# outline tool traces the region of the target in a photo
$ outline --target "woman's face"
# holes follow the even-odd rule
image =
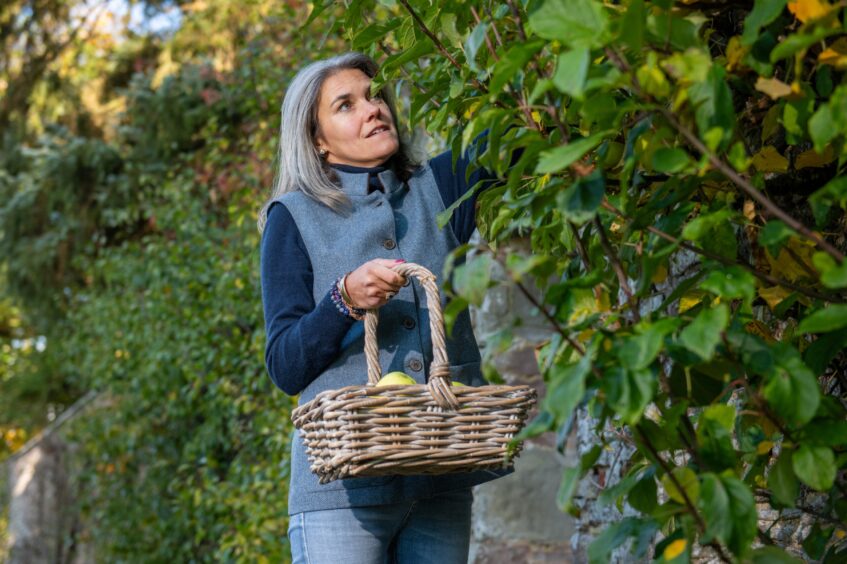
[[[326,151],[325,158],[329,163],[368,167],[380,165],[397,152],[399,145],[398,134],[387,104],[377,95],[371,97],[370,92],[371,79],[363,72],[357,69],[344,69],[327,78],[322,85],[318,108],[318,132],[316,140],[318,149]]]

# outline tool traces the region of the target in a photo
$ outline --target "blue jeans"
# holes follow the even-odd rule
[[[303,512],[291,516],[288,533],[292,554],[293,564],[463,564],[467,562],[469,549],[472,491],[468,488],[419,500],[379,506],[337,509]]]

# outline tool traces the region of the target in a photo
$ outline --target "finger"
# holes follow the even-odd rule
[[[373,272],[383,281],[391,285],[396,289],[403,286],[406,282],[406,278],[392,269],[382,266],[377,266]]]

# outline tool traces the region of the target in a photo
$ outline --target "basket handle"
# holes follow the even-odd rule
[[[423,266],[413,263],[401,263],[391,268],[397,273],[407,277],[413,275],[419,280],[425,291],[429,312],[431,335],[433,350],[433,360],[430,366],[430,377],[427,385],[433,398],[439,406],[445,409],[455,410],[460,406],[451,386],[449,363],[446,352],[445,334],[440,294],[436,281],[436,276]],[[377,384],[381,376],[377,338],[378,309],[370,309],[366,311],[364,323],[365,327],[364,347],[368,371],[368,382],[372,385]]]

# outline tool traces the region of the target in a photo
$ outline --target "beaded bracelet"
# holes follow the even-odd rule
[[[340,288],[342,282],[342,278],[338,278],[332,286],[331,291],[331,299],[339,312],[348,317],[358,320],[364,319],[365,309],[355,307],[347,303],[344,299],[341,293]]]

